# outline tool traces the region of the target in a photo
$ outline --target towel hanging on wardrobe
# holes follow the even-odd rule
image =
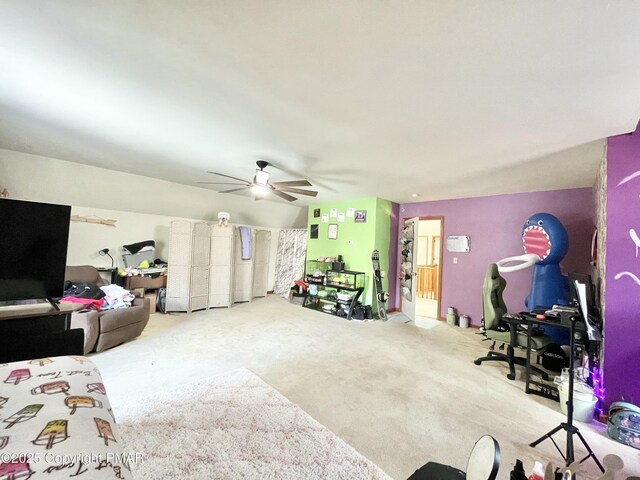
[[[240,234],[242,255],[241,256],[242,260],[251,260],[251,227],[240,227]]]

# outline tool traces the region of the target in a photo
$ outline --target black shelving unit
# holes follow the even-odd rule
[[[312,309],[336,316],[338,316],[337,312],[343,308],[343,306],[348,305],[347,313],[346,317],[349,321],[352,317],[353,311],[364,290],[364,272],[327,270],[327,279],[336,278],[337,275],[342,276],[349,276],[353,278],[353,282],[335,282],[327,281],[327,283],[322,285],[316,285],[317,291],[335,292],[329,293],[326,297],[308,294],[303,304],[304,307]],[[337,298],[337,292],[343,291],[354,292],[350,300],[341,300]],[[336,312],[329,312],[323,309],[323,306],[331,304],[335,307]],[[357,278],[362,274],[362,282]],[[362,286],[358,286],[361,282]]]

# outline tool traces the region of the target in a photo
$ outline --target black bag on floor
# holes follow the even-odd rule
[[[556,372],[560,372],[567,362],[566,355],[564,351],[561,346],[555,343],[550,343],[542,355],[542,365],[545,369],[550,370]]]
[[[166,313],[166,288],[161,288],[157,290],[156,301],[156,311],[162,313]]]
[[[352,314],[352,319],[359,320],[364,320],[365,318],[365,309],[363,305],[361,304],[357,304],[354,308]]]
[[[364,306],[365,310],[365,319],[369,320],[373,319],[373,315],[372,308],[370,305],[366,305]]]

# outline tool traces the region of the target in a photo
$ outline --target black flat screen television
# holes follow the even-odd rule
[[[60,205],[5,199],[0,199],[0,302],[60,297],[63,293],[65,269],[66,264],[71,207]]]

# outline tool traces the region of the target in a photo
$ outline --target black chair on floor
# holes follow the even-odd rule
[[[527,348],[527,340],[528,332],[524,326],[513,320],[517,316],[509,315],[502,295],[507,283],[500,275],[496,264],[489,264],[483,287],[483,335],[493,342],[487,355],[477,359],[473,362],[477,365],[487,361],[502,361],[509,364],[509,373],[506,377],[511,380],[515,380],[515,364],[526,366],[526,358],[516,357],[514,351],[515,347]],[[540,355],[551,341],[550,337],[541,333],[532,332],[531,337],[531,345],[532,351]],[[544,380],[548,380],[548,374],[538,368],[531,366],[531,370],[541,376]],[[495,351],[495,347],[498,342],[502,349],[506,345],[506,354]],[[511,317],[512,321],[503,320],[507,317]]]

